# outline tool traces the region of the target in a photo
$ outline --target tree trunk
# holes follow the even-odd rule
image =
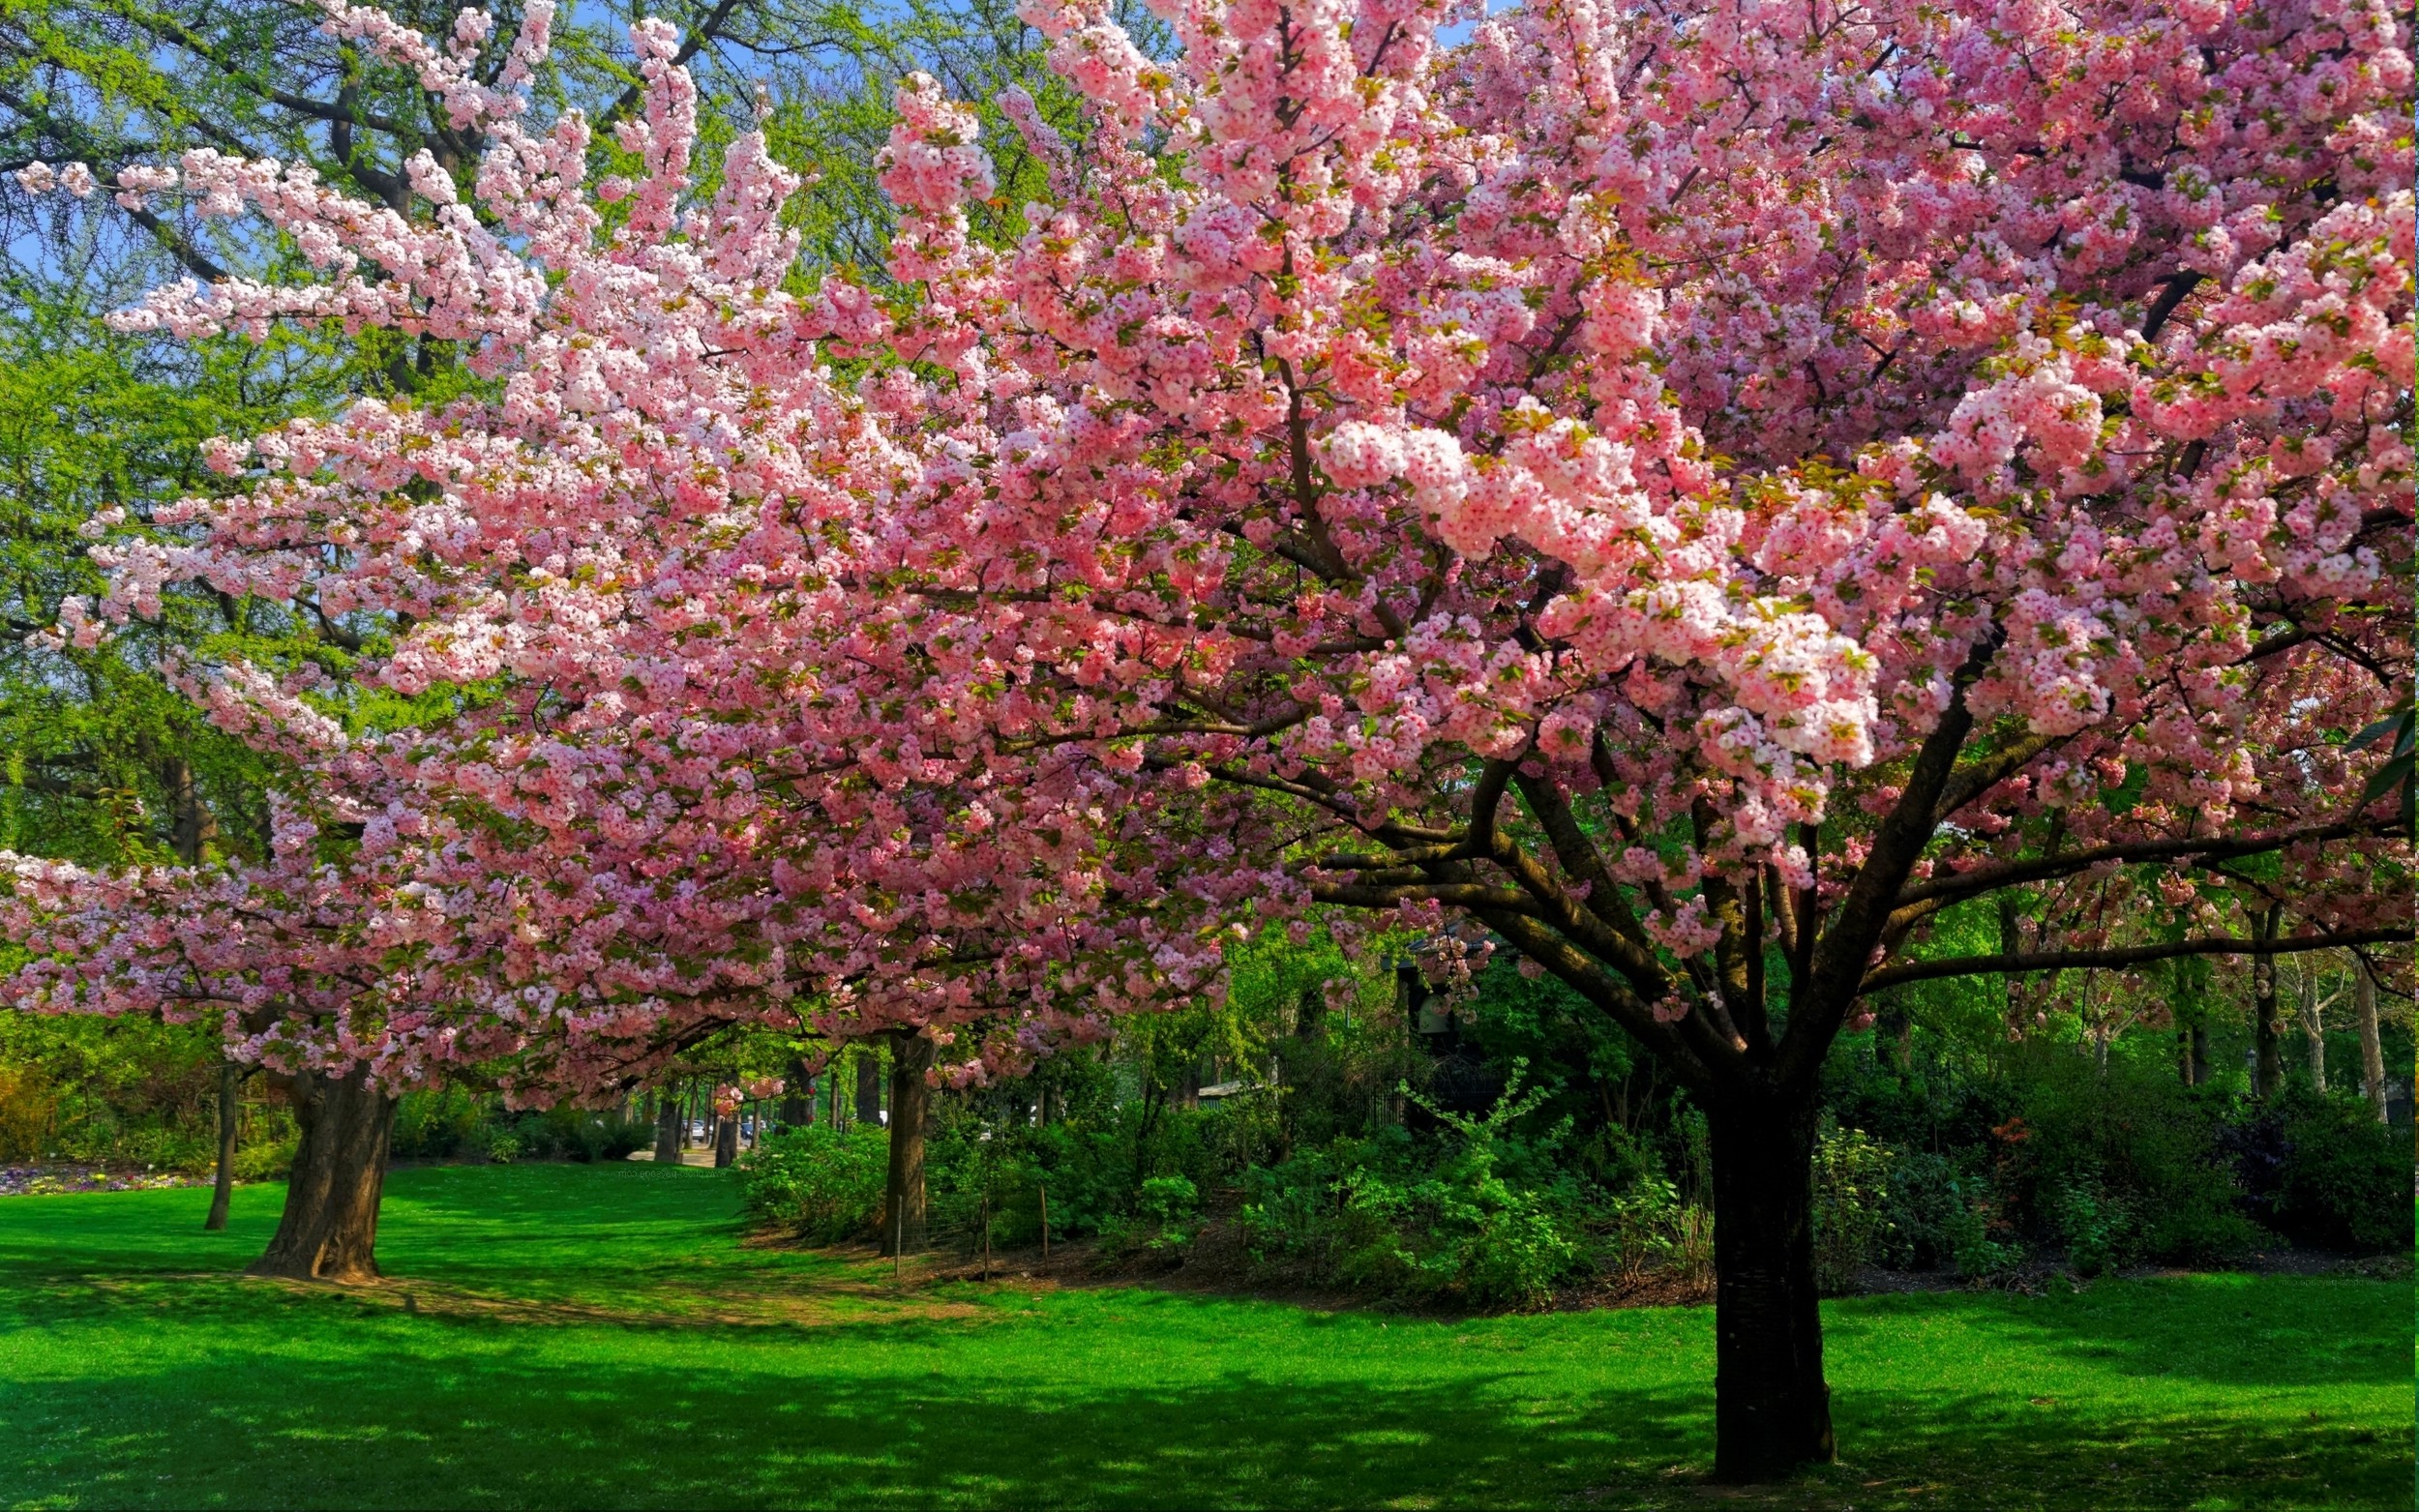
[[[2389,1122],[2384,1070],[2378,1025],[2375,980],[2369,963],[2354,952],[2353,957],[2353,999],[2362,1058],[2363,1091],[2370,1101],[2378,1123]]]
[[[738,1157],[740,1127],[740,1121],[735,1113],[721,1118],[717,1128],[714,1148],[714,1165],[716,1169],[725,1169],[733,1165]]]
[[[239,1138],[238,1097],[244,1069],[231,1059],[221,1062],[218,1095],[219,1144],[213,1197],[204,1226],[206,1231],[224,1230],[228,1221],[234,1165],[237,1157]]]
[[[2308,1067],[2314,1089],[2322,1094],[2328,1090],[2322,1021],[2315,975],[2309,961],[2305,960],[2299,966],[2299,1021],[2306,1039]]]
[[[2211,1078],[2207,1028],[2205,1023],[2195,1022],[2191,1028],[2191,1060],[2193,1071],[2193,1085],[2206,1085]]]
[[[2254,958],[2255,1027],[2254,1094],[2262,1098],[2275,1095],[2282,1087],[2281,1039],[2275,956],[2263,953]],[[2272,904],[2259,919],[2258,937],[2264,942],[2277,937],[2281,910]]]
[[[1837,1453],[1822,1363],[1821,1324],[1812,1255],[1811,1161],[1815,1116],[1811,1099],[1791,1099],[1777,1107],[1750,1101],[1720,1108],[1711,1117],[1717,1288],[1717,1479],[1737,1483],[1777,1480],[1807,1464],[1831,1462]]]
[[[889,1159],[881,1250],[885,1256],[922,1253],[929,1237],[925,1173],[925,1127],[930,1094],[924,1077],[934,1060],[937,1048],[932,1040],[919,1034],[902,1033],[894,1036],[888,1152]]]
[[[659,1101],[653,1159],[659,1164],[679,1165],[682,1159],[683,1106],[673,1088],[665,1088]]]
[[[780,1125],[785,1128],[797,1128],[814,1122],[815,1081],[802,1058],[793,1058],[790,1069],[791,1073],[780,1110]]]
[[[292,1078],[289,1093],[300,1136],[280,1226],[264,1256],[250,1268],[253,1274],[361,1284],[379,1278],[373,1253],[377,1215],[398,1098],[370,1082],[364,1071],[338,1080],[308,1071]]]
[[[856,1061],[855,1118],[861,1126],[881,1123],[881,1069],[877,1055],[871,1046],[858,1050]]]
[[[2003,888],[1996,897],[1996,905],[2000,955],[2014,955],[2021,951],[2021,942],[2017,900],[2013,890]],[[2002,976],[2003,1012],[2007,1022],[2014,1024],[2019,1015],[2021,998],[2021,977],[2010,971]]]

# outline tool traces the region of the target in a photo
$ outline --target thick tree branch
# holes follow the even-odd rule
[[[1807,952],[1808,968],[1793,985],[1791,1011],[1780,1052],[1779,1073],[1785,1081],[1809,1077],[1820,1063],[1855,996],[1872,951],[1886,931],[1896,896],[1937,827],[1934,815],[1956,768],[1956,757],[1974,725],[1965,695],[1997,651],[1998,636],[1978,642],[1956,675],[1954,695],[1935,727],[1916,753],[1901,795],[1874,832],[1866,857],[1819,938],[1800,943]]]
[[[2295,845],[2387,834],[2397,826],[2353,820],[2260,836],[2131,842],[2087,848],[2001,865],[1941,875],[1903,888],[1896,902],[1902,907],[1928,902],[1942,905],[2004,887],[2073,875],[2105,864],[2143,863],[2186,859],[2226,859],[2280,850]]]
[[[2165,960],[2206,955],[2274,955],[2410,941],[2417,931],[2407,925],[2324,935],[2266,938],[2205,938],[2113,949],[2033,952],[1911,962],[1867,973],[1858,990],[1863,995],[1912,982],[1968,975],[2015,974],[2086,967],[2114,968]]]

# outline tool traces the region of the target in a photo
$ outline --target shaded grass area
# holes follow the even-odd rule
[[[1844,1460],[1788,1487],[1742,1493],[1711,1485],[1711,1311],[1657,1309],[1444,1321],[1126,1289],[1041,1290],[960,1283],[899,1290],[881,1262],[743,1245],[732,1173],[639,1166],[407,1169],[392,1174],[379,1247],[390,1284],[356,1294],[238,1278],[275,1226],[278,1188],[243,1188],[225,1234],[198,1231],[207,1193],[180,1191],[7,1200],[0,1214],[0,1504],[15,1506],[1201,1506],[2333,1507],[2408,1505],[2412,1465],[2410,1288],[2374,1280],[2216,1275],[2101,1284],[2077,1294],[1902,1294],[1829,1304],[1829,1360]]]

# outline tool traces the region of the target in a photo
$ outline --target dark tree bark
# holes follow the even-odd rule
[[[860,1048],[856,1056],[855,1119],[860,1125],[880,1124],[881,1115],[881,1075],[878,1057],[871,1047]]]
[[[2264,1098],[2275,1095],[2282,1086],[2281,1026],[2275,956],[2264,954],[2253,958],[2255,1030],[2254,1095]],[[2262,941],[2272,941],[2278,936],[2281,909],[2272,905],[2258,918],[2257,934]]]
[[[804,1058],[793,1058],[780,1111],[780,1125],[785,1128],[800,1127],[814,1122],[815,1078],[808,1072]]]
[[[660,1095],[655,1135],[654,1159],[659,1164],[681,1164],[682,1102],[670,1087]]]
[[[894,1033],[888,1152],[889,1160],[881,1243],[883,1256],[921,1253],[928,1244],[928,1217],[925,1173],[925,1141],[930,1093],[925,1079],[937,1053],[934,1042],[918,1033]]]
[[[721,1118],[717,1128],[714,1148],[714,1165],[716,1169],[726,1169],[735,1164],[739,1147],[740,1120],[734,1114]]]
[[[254,1274],[362,1285],[379,1279],[374,1255],[375,1227],[398,1099],[358,1072],[340,1080],[306,1071],[292,1078],[288,1089],[300,1136],[280,1226],[264,1256],[249,1269]]]
[[[224,1230],[228,1221],[234,1167],[238,1149],[239,1117],[238,1097],[244,1069],[232,1060],[221,1062],[217,1100],[219,1138],[213,1196],[204,1226],[206,1231]]]
[[[1717,1110],[1712,1117],[1717,1297],[1717,1477],[1744,1483],[1777,1478],[1805,1464],[1830,1462],[1837,1452],[1822,1360],[1821,1326],[1812,1252],[1810,1178],[1815,1112],[1810,1098],[1734,1103]]]

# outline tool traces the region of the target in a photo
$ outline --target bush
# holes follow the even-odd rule
[[[1623,1192],[1598,1201],[1589,1226],[1598,1234],[1599,1249],[1607,1268],[1625,1282],[1635,1284],[1655,1272],[1672,1269],[1711,1275],[1711,1216],[1704,1209],[1684,1203],[1673,1182],[1658,1174],[1643,1173],[1633,1177]]]
[[[497,1108],[492,1097],[458,1086],[408,1092],[399,1102],[391,1147],[394,1157],[403,1160],[463,1160],[502,1163],[520,1159],[591,1161],[621,1159],[652,1142],[652,1126],[622,1117],[618,1110],[600,1112],[569,1106],[510,1115]]]
[[[743,1200],[748,1210],[759,1219],[790,1227],[803,1237],[818,1242],[836,1242],[873,1235],[879,1229],[886,1186],[888,1140],[883,1128],[859,1126],[839,1133],[820,1124],[779,1130],[742,1159]]]
[[[290,1171],[298,1143],[296,1136],[288,1135],[282,1139],[246,1145],[239,1148],[234,1168],[234,1180],[246,1182],[283,1179]]]
[[[482,1137],[490,1119],[486,1100],[462,1087],[407,1091],[399,1101],[390,1147],[393,1157],[400,1160],[439,1160],[463,1156]]]
[[[1812,1164],[1812,1215],[1814,1260],[1818,1288],[1827,1294],[1837,1294],[1852,1287],[1858,1268],[1878,1257],[1889,1223],[1890,1175],[1894,1158],[1886,1145],[1858,1130],[1839,1128],[1826,1116],[1818,1130]]]
[[[56,1099],[38,1071],[0,1064],[0,1161],[31,1161],[41,1158],[45,1152],[56,1110]]]
[[[2018,1227],[2072,1248],[2078,1234],[2094,1261],[2104,1266],[2140,1258],[2178,1263],[2205,1263],[2238,1253],[2256,1237],[2237,1208],[2237,1193],[2222,1149],[2222,1105],[2210,1096],[2183,1086],[2168,1067],[2113,1057],[2105,1067],[2066,1047],[2046,1045],[2017,1055],[2012,1074],[2020,1117],[2004,1126],[1995,1182],[2005,1210]]]
[[[1928,1152],[1906,1153],[1894,1161],[1888,1173],[1883,1224],[1877,1238],[1877,1252],[1892,1266],[1921,1270],[1948,1268],[1970,1278],[1991,1274],[2013,1262],[2014,1253],[1989,1237],[1989,1181],[1978,1171],[1974,1151],[1962,1151],[1963,1159]]]
[[[1515,1059],[1506,1094],[1488,1114],[1474,1117],[1428,1107],[1448,1133],[1424,1152],[1397,1128],[1302,1152],[1272,1170],[1249,1172],[1249,1197],[1239,1217],[1255,1255],[1305,1260],[1319,1279],[1391,1294],[1455,1298],[1481,1305],[1533,1305],[1582,1267],[1580,1204],[1575,1184],[1553,1173],[1546,1154],[1566,1126],[1533,1141],[1513,1134],[1513,1126],[1541,1104],[1540,1093],[1519,1089],[1524,1065]]]
[[[2322,1094],[2305,1085],[2286,1087],[2245,1122],[2236,1145],[2268,1156],[2246,1170],[2246,1187],[2270,1225],[2296,1243],[2363,1252],[2410,1249],[2413,1237],[2410,1137],[2375,1122],[2368,1102],[2352,1094]]]
[[[1192,1181],[1181,1175],[1148,1177],[1137,1196],[1132,1220],[1112,1220],[1101,1229],[1105,1243],[1112,1253],[1124,1255],[1147,1254],[1173,1256],[1188,1248],[1199,1232],[1200,1194]]]
[[[2132,1262],[2140,1250],[2141,1230],[2137,1216],[2124,1197],[2110,1191],[2095,1171],[2079,1171],[2067,1175],[2050,1195],[2049,1215],[2059,1241],[2066,1250],[2070,1266],[2079,1275],[2088,1277],[2118,1269]]]

